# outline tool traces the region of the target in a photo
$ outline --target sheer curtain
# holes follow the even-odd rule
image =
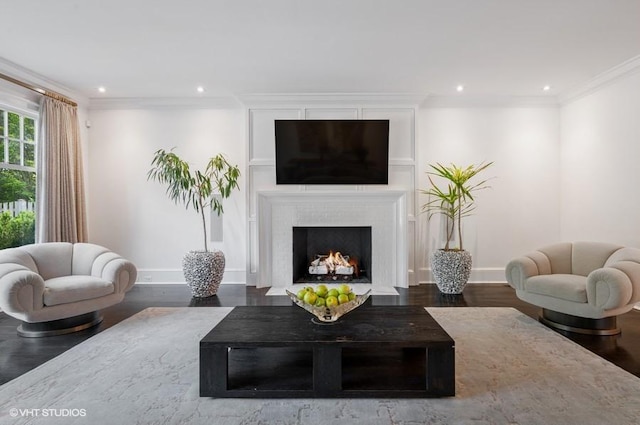
[[[40,138],[38,146],[37,175],[37,210],[36,241],[40,243],[45,242],[87,242],[86,210],[85,203],[82,158],[77,108],[52,98],[44,97],[41,103],[40,112]]]

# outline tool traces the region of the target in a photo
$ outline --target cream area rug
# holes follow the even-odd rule
[[[150,308],[89,339],[28,373],[0,387],[0,424],[366,424],[640,424],[640,379],[630,374],[544,327],[532,319],[511,308],[427,308],[456,342],[456,397],[440,399],[215,399],[198,397],[198,342],[232,308],[221,308]]]

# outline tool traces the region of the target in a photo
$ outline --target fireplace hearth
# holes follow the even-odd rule
[[[371,283],[370,273],[371,267],[371,227],[336,227],[315,226],[311,227],[293,227],[293,283],[327,283],[336,282]]]

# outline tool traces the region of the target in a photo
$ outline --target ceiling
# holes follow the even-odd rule
[[[576,88],[609,69],[640,55],[640,0],[180,0],[41,0],[17,1],[1,0],[3,18],[0,57],[53,81],[88,98],[225,96],[254,93],[416,93],[444,96],[456,94],[456,85],[465,85],[464,95],[519,96],[558,95]],[[196,92],[198,84],[205,88],[203,95]],[[106,88],[104,95],[97,92],[99,85]],[[548,92],[541,91],[544,84],[552,87]]]

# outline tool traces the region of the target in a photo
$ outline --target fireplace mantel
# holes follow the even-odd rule
[[[393,190],[373,191],[309,191],[305,192],[267,191],[257,192],[257,222],[259,259],[257,287],[287,287],[292,284],[293,274],[292,251],[294,226],[372,226],[372,263],[371,278],[373,287],[408,287],[407,219],[406,192]]]

